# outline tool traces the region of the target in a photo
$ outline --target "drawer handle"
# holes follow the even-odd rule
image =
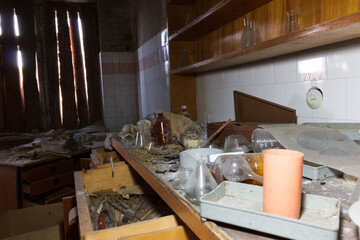
[[[53,185],[55,186],[59,184],[59,180],[60,179],[56,178],[53,180]]]
[[[50,173],[55,173],[56,171],[56,166],[52,166],[50,169]]]

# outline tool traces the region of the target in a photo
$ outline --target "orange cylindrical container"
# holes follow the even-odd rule
[[[302,180],[303,160],[304,154],[301,152],[283,149],[271,149],[264,151],[263,170],[263,211],[268,213],[299,219],[300,217],[301,196],[302,188]]]

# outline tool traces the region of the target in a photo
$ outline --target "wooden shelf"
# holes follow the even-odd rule
[[[226,24],[267,3],[272,0],[251,0],[253,1],[245,0],[222,0],[217,4],[206,12],[173,34],[169,37],[169,41],[177,40],[178,41],[191,41],[196,39],[207,34],[216,29]]]
[[[112,139],[112,145],[118,152],[139,174],[153,189],[168,205],[195,234],[201,239],[227,239],[227,238],[216,224],[208,221],[202,222],[198,209],[185,199],[175,190],[166,182],[159,177],[152,171],[147,168],[144,164],[136,159],[127,152],[116,139]]]
[[[246,63],[278,56],[303,50],[317,47],[360,37],[360,13],[358,12],[329,21],[295,32],[276,38],[262,42],[257,45],[237,50],[233,52],[209,59],[184,67],[172,70],[171,69],[171,74],[194,74],[233,66]]]

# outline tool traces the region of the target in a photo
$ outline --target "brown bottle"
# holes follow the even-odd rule
[[[181,112],[178,114],[181,115],[185,116],[189,118],[190,118],[190,114],[187,110],[187,106],[184,105],[180,108],[182,108]]]
[[[163,114],[163,112],[160,108],[157,112],[158,115],[154,123],[154,127],[155,143],[157,145],[164,145],[172,142],[172,135],[170,122]]]

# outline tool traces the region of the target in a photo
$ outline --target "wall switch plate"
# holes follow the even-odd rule
[[[316,109],[320,107],[322,103],[323,99],[323,95],[322,91],[318,88],[317,87],[313,87],[309,89],[306,95],[306,100],[309,107],[313,109]]]

